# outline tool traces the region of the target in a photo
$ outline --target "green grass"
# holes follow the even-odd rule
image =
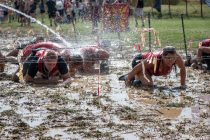
[[[184,21],[186,41],[187,47],[189,43],[189,39],[193,41],[193,48],[197,48],[199,41],[209,38],[210,26],[209,27],[210,19],[210,8],[205,4],[203,4],[203,17],[200,16],[200,3],[191,4],[195,7],[195,9],[188,5],[188,15],[185,14],[185,3],[181,2],[179,5],[175,5],[171,6],[171,16],[169,15],[168,10],[168,6],[162,6],[162,11],[161,16],[154,8],[152,12],[150,6],[144,7],[144,19],[148,18],[148,11],[151,12],[151,19],[150,24],[151,22],[151,28],[154,28],[157,32],[161,42],[161,49],[165,46],[170,45],[174,46],[178,49],[184,49],[185,46],[183,37],[183,33],[181,17],[182,12],[184,15]],[[20,27],[20,23],[14,22],[13,23],[1,24],[0,29],[1,30],[3,29],[13,31],[14,35],[17,29],[21,30],[20,31],[17,36],[27,36],[27,32],[32,28],[35,33],[34,37],[37,34],[43,34],[48,38],[53,38],[46,35],[46,29],[39,25],[35,23],[31,23],[32,27]],[[136,27],[134,27],[135,23],[134,16],[130,16],[129,19],[129,26],[132,31],[126,32],[121,32],[120,35],[122,40],[122,44],[132,46],[129,48],[132,52],[133,45],[136,44],[142,43],[141,36],[138,31],[135,31]],[[81,19],[75,26],[77,35],[78,42],[83,42],[84,45],[95,44],[95,35],[91,35],[92,25],[90,21],[85,25],[81,23]],[[64,33],[65,37],[66,35],[66,40],[70,42],[75,42],[75,38],[72,29],[72,24],[58,24],[61,28],[61,30],[55,32]],[[117,33],[105,33],[101,32],[99,36],[101,40],[107,39],[111,40],[112,44],[118,44],[118,38]],[[159,47],[158,44],[154,44],[155,39],[153,31],[151,34],[152,50],[158,50],[154,47]],[[145,33],[145,46],[149,46],[149,33]],[[50,25],[47,13],[45,16],[44,24],[50,27]],[[37,19],[41,22],[41,17],[38,13]],[[145,27],[148,28],[148,19],[145,23]],[[102,23],[103,22],[99,23],[99,28],[102,29]],[[139,17],[138,21],[140,26],[142,24]],[[53,25],[52,29],[54,30],[57,28]],[[147,49],[141,47],[142,51]],[[69,29],[71,32],[70,34],[68,33]],[[196,8],[197,12],[194,12]],[[190,48],[187,49],[190,51]]]

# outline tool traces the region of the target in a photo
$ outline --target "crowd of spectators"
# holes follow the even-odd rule
[[[45,2],[42,0],[38,3],[36,3],[36,0],[16,0],[10,1],[4,0],[2,4],[11,7],[36,19],[37,13],[41,15],[42,23],[44,23],[45,18],[45,14],[48,14],[50,21],[50,26],[52,26],[53,21],[56,27],[57,25],[58,24],[55,22],[71,24],[73,23],[76,24],[80,19],[83,24],[87,24],[87,19],[90,19],[92,21],[93,29],[97,26],[97,22],[99,22],[102,16],[102,8],[104,4],[108,4],[112,5],[118,3],[128,3],[130,4],[132,0],[76,0],[48,0]],[[9,23],[16,21],[21,22],[21,26],[31,26],[31,20],[22,15],[12,11],[12,10],[0,6],[0,17],[1,23],[7,23],[9,17]],[[143,21],[143,6],[139,5],[141,4],[143,0],[136,0],[136,3],[134,13],[136,13],[136,15],[140,15]],[[138,26],[137,19],[136,21],[136,26]],[[142,8],[142,9],[139,10],[139,8]],[[33,19],[32,22],[34,22]]]

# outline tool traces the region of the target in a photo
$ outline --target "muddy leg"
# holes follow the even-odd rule
[[[18,68],[12,75],[11,79],[16,82],[20,81],[19,80],[19,78],[16,74],[19,72],[20,68],[19,66]],[[26,75],[27,71],[27,69],[23,70],[22,69],[23,77]]]
[[[6,57],[11,56],[17,56],[19,51],[16,49],[12,51],[7,54]]]
[[[16,57],[10,56],[9,57],[5,57],[5,62],[9,62],[13,64],[18,64],[18,61]]]
[[[147,78],[146,80],[143,74],[143,72],[139,72],[135,77],[135,80],[140,80],[141,81],[143,86],[153,86],[153,82],[150,74],[147,70],[145,70],[145,74]],[[150,82],[147,81],[148,78]]]
[[[0,71],[3,72],[4,72],[5,66],[5,61],[4,57],[0,51]]]

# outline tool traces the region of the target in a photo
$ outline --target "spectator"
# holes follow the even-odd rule
[[[42,23],[44,23],[45,12],[45,8],[43,0],[41,0],[39,4],[39,7],[42,18]]]
[[[9,19],[9,23],[11,23],[12,20],[13,22],[13,11],[9,9],[8,8]],[[10,0],[8,3],[9,8],[10,7],[13,8],[13,6]]]
[[[19,0],[15,0],[14,5],[15,5],[15,9],[18,10],[19,10]],[[16,11],[15,14],[16,13],[15,19],[16,21],[18,17],[18,23],[19,21],[19,15]]]
[[[36,11],[37,9],[37,5],[36,0],[32,0],[34,1],[35,8],[34,12],[35,18],[36,20],[36,15],[37,15]],[[35,22],[35,21],[34,20],[34,22]]]
[[[72,0],[72,23],[73,21],[75,25],[76,23],[76,5],[75,0]],[[74,21],[75,19],[75,23]]]
[[[24,9],[25,11],[25,2],[22,0],[20,2],[20,7],[19,8],[20,12],[25,13]],[[21,21],[21,25],[22,27],[24,22],[24,26],[26,26],[25,17],[24,15],[20,14]]]
[[[100,17],[100,12],[101,6],[98,0],[91,0],[91,13],[92,27],[92,34],[95,34],[96,32],[96,28],[98,27],[98,23],[97,22],[99,21]]]
[[[8,9],[3,7],[4,17],[4,23],[7,23],[8,21]],[[7,5],[6,0],[4,0],[3,4],[7,6],[8,6],[8,3]]]
[[[82,19],[83,13],[83,4],[82,0],[79,0],[79,4],[78,13],[78,23],[81,16],[82,20],[83,23],[83,17]]]
[[[56,7],[58,11],[61,18],[61,23],[64,23],[64,19],[65,21],[64,16],[64,3],[60,0],[58,0],[56,3]]]
[[[68,23],[72,22],[71,21],[71,13],[72,15],[71,8],[71,4],[69,3],[67,3],[67,7],[66,14],[67,15]]]
[[[135,8],[135,12],[134,10],[136,24],[135,27],[139,27],[138,26],[137,16],[141,16],[142,23],[142,27],[144,27],[144,21],[143,14],[144,0],[136,0]]]
[[[88,4],[87,0],[83,0],[83,18],[84,22],[82,23],[87,24],[86,19],[87,21],[88,11]]]
[[[29,13],[30,9],[30,0],[25,0],[25,14],[30,15],[30,11]],[[31,26],[30,23],[30,18],[27,18],[28,23],[27,26]]]
[[[36,9],[36,2],[35,4],[34,0],[31,0],[30,9],[30,13],[31,17],[36,19],[35,13]],[[35,21],[32,21],[33,24]]]
[[[0,19],[2,25],[4,22],[4,14],[3,9],[0,5]]]
[[[54,0],[47,0],[46,5],[47,5],[49,20],[50,18],[50,25],[52,28],[52,22],[54,19],[56,15],[56,7],[55,9],[56,4]],[[56,22],[54,21],[55,26],[57,26]]]

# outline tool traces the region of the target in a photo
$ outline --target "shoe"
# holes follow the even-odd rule
[[[23,26],[23,24],[19,25],[22,26]]]
[[[85,22],[84,20],[84,24],[87,24],[86,20]]]
[[[31,24],[28,24],[28,26],[31,26]]]
[[[49,25],[52,27],[52,24]]]
[[[0,72],[0,79],[9,78],[11,78],[12,75],[5,72]]]
[[[187,58],[186,56],[187,60],[185,60],[185,64],[184,62],[185,66],[189,66],[187,67],[191,66],[190,62],[191,58],[191,55],[187,55]]]
[[[128,74],[120,76],[118,80],[123,81],[125,81],[127,78],[129,74],[128,72]]]
[[[145,27],[144,23],[142,26],[143,27]]]
[[[138,24],[136,24],[135,27],[138,27]]]
[[[44,21],[41,22],[44,23]]]
[[[134,80],[133,82],[133,86],[136,87],[142,87],[142,82],[139,80]]]

